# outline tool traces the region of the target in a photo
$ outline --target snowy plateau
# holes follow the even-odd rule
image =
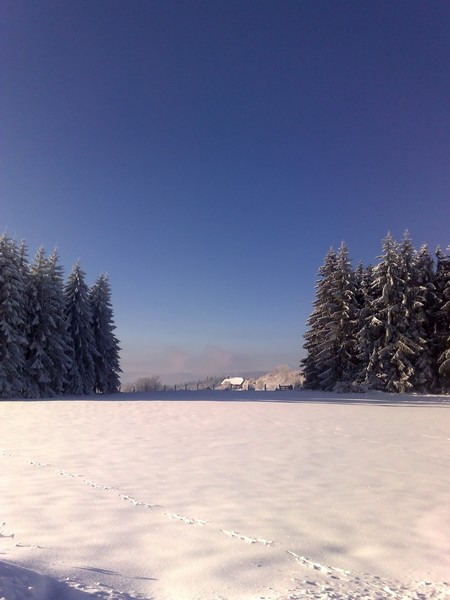
[[[449,397],[374,393],[358,395],[319,393],[298,390],[282,392],[192,392],[133,394],[44,401],[0,401],[0,600],[196,600],[413,599],[450,598],[450,405]]]

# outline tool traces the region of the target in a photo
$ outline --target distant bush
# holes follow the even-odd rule
[[[286,365],[279,365],[273,370],[255,380],[249,380],[245,382],[244,386],[258,390],[276,390],[280,385],[284,386],[291,385],[295,388],[302,386],[303,378],[301,372],[298,370],[292,370]]]
[[[153,376],[139,378],[131,388],[135,388],[131,391],[141,392],[156,391],[160,391],[162,388],[160,377],[157,375],[151,375]]]

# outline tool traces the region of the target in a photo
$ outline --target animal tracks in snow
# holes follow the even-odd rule
[[[239,543],[267,548],[263,552],[276,552],[279,556],[288,555],[294,559],[299,567],[295,574],[295,586],[284,600],[300,600],[300,598],[314,598],[322,600],[348,600],[377,599],[377,600],[398,598],[412,600],[431,599],[438,600],[449,597],[449,586],[444,583],[413,582],[404,587],[399,583],[365,573],[359,573],[325,565],[288,549],[279,542],[245,534],[237,531],[220,528],[218,524],[182,515],[171,511],[166,507],[137,499],[110,485],[103,485],[86,477],[79,473],[74,473],[58,468],[49,463],[27,459],[0,448],[0,456],[22,462],[32,468],[45,469],[54,476],[68,478],[94,489],[120,499],[130,504],[132,508],[156,511],[168,519],[179,521],[183,525],[194,527],[198,526],[207,528],[211,534],[226,536]],[[14,534],[5,535],[4,526],[0,524],[0,538],[14,538]],[[21,543],[15,543],[19,547],[42,548],[38,545],[28,546]],[[303,571],[306,577],[303,581],[299,580]],[[305,574],[310,570],[311,576]]]
[[[136,499],[122,492],[113,486],[103,485],[85,478],[82,474],[69,472],[64,470],[55,468],[49,463],[44,463],[34,460],[24,459],[17,455],[0,449],[0,455],[18,460],[34,467],[50,469],[55,475],[73,479],[78,479],[84,484],[90,487],[104,491],[110,491],[117,492],[119,497],[128,502],[134,506],[146,509],[161,509],[164,508],[154,503],[144,502]],[[190,518],[171,512],[163,511],[163,514],[173,519],[180,521],[186,525],[190,525],[205,526],[207,522],[199,519]],[[3,536],[0,528],[0,537],[14,537],[12,536]]]
[[[338,579],[348,576],[352,572],[341,569],[334,567],[329,567],[313,561],[310,559],[301,555],[299,555],[291,551],[287,551],[287,553],[293,556],[297,562],[308,568],[318,571],[333,578]]]
[[[377,600],[424,600],[428,599],[439,600],[449,599],[450,588],[446,582],[440,582],[412,581],[407,586],[397,581],[392,581],[366,573],[360,573],[324,565],[290,551],[287,552],[302,566],[315,571],[316,577],[297,582],[298,584],[284,600],[299,600],[305,598],[311,598],[323,600]]]
[[[258,543],[267,546],[271,546],[275,543],[272,541],[254,537],[247,536],[239,533],[235,531],[229,531],[220,529],[220,532],[230,537],[239,539],[239,540],[243,541],[248,544],[254,544]]]
[[[124,500],[130,502],[132,505],[137,506],[141,506],[148,509],[160,508],[158,505],[144,502],[141,502],[131,497],[131,496],[119,493],[119,497],[120,497]],[[113,488],[103,488],[106,489],[115,489]]]
[[[164,514],[171,517],[172,518],[183,522],[184,524],[189,525],[196,525],[205,526],[207,522],[202,520],[195,519],[191,519],[180,515],[176,513],[171,513],[165,512]]]

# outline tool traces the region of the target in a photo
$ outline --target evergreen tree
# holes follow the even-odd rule
[[[368,385],[368,367],[373,349],[375,345],[378,334],[377,322],[374,314],[373,299],[374,301],[373,284],[373,267],[370,265],[363,269],[361,275],[358,274],[358,297],[359,308],[357,330],[357,355],[359,367],[359,371],[355,381],[360,385],[364,386]]]
[[[436,314],[435,329],[435,347],[437,358],[437,364],[439,380],[439,389],[445,392],[450,392],[450,256],[445,254],[438,248],[437,255],[436,285],[438,297],[438,309]]]
[[[437,299],[435,283],[434,263],[426,245],[422,245],[416,256],[412,294],[415,300],[414,311],[414,317],[420,344],[423,350],[417,357],[413,382],[414,390],[419,391],[434,390],[436,378],[435,360],[433,356],[433,346],[435,314],[437,306]]]
[[[337,255],[336,268],[330,274],[328,284],[328,293],[325,302],[322,306],[322,325],[324,334],[319,345],[319,356],[322,357],[320,371],[318,375],[321,382],[321,389],[330,390],[337,388],[341,390],[350,389],[355,379],[358,369],[356,347],[356,339],[359,308],[356,296],[356,283],[354,271],[349,258],[347,246],[342,242]]]
[[[97,356],[92,327],[92,314],[88,295],[89,291],[85,281],[85,273],[81,268],[80,261],[77,261],[67,281],[64,291],[66,321],[71,343],[71,362],[66,389],[67,393],[76,395],[93,393],[95,381],[95,373],[94,360]]]
[[[357,373],[356,342],[358,307],[355,273],[350,262],[346,245],[342,242],[338,254],[331,248],[324,260],[324,264],[319,271],[319,279],[317,286],[313,312],[308,320],[309,328],[305,335],[305,348],[308,354],[302,363],[305,380],[304,385],[308,388],[330,390],[335,388],[344,389],[350,388]]]
[[[120,381],[120,362],[119,353],[120,349],[118,340],[114,334],[115,327],[111,302],[111,294],[109,281],[107,275],[101,275],[92,287],[89,295],[92,317],[92,323],[94,340],[96,349],[96,355],[94,359],[95,377],[94,387],[96,392],[103,393],[113,393],[119,391]]]
[[[325,312],[325,307],[328,303],[330,298],[330,293],[329,282],[332,275],[335,272],[337,259],[335,250],[331,247],[325,258],[323,265],[320,267],[316,287],[316,295],[313,304],[313,311],[307,321],[307,330],[304,336],[305,341],[304,348],[307,353],[306,357],[302,360],[300,366],[303,372],[304,378],[304,387],[308,389],[321,389],[322,383],[320,376],[324,369],[324,361],[328,358],[320,347],[326,333],[326,326],[327,316]]]
[[[25,354],[26,388],[25,395],[31,398],[47,397],[53,395],[50,386],[50,373],[52,362],[47,352],[48,343],[52,335],[51,327],[52,317],[49,301],[48,279],[46,273],[46,261],[44,248],[40,247],[34,260],[30,266],[28,282],[27,343],[27,348]]]
[[[358,312],[365,307],[365,284],[366,270],[361,260],[358,264],[354,274],[355,288],[355,300],[358,308]]]
[[[21,397],[24,387],[24,373],[25,359],[24,354],[26,343],[25,333],[26,313],[25,300],[26,296],[25,279],[25,257],[21,265],[19,252],[16,243],[5,233],[0,236],[0,396],[6,398]]]
[[[426,326],[428,319],[426,303],[427,299],[427,288],[421,284],[421,275],[418,255],[412,244],[408,231],[405,231],[399,250],[401,277],[403,281],[403,297],[400,311],[403,320],[401,331],[409,349],[408,356],[408,361],[411,365],[413,371],[407,381],[406,388],[424,391],[428,387],[432,377],[432,370],[428,342],[426,338]]]
[[[404,392],[413,390],[414,368],[414,362],[416,358],[423,350],[415,332],[411,332],[411,314],[412,306],[408,291],[409,275],[406,270],[407,260],[406,240],[403,251],[405,256],[400,255],[398,245],[389,233],[383,241],[383,254],[380,258],[380,262],[374,269],[374,278],[372,286],[372,292],[375,298],[372,304],[373,309],[369,317],[370,321],[369,326],[372,336],[372,345],[367,370],[366,383],[371,387],[391,392]]]
[[[63,270],[59,263],[58,254],[56,248],[47,259],[46,268],[46,275],[48,279],[48,299],[49,309],[51,316],[51,335],[48,341],[47,348],[47,352],[51,360],[51,367],[49,372],[50,378],[50,387],[52,395],[62,395],[66,388],[68,381],[68,374],[71,367],[71,341],[66,320],[63,275]]]

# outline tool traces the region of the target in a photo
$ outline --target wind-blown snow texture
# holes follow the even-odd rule
[[[291,392],[215,392],[117,396],[89,401],[0,401],[0,521],[6,521],[0,530],[0,597],[9,600],[81,600],[91,598],[126,600],[226,599],[373,598],[449,598],[450,526],[448,509],[450,494],[450,415],[448,398],[374,394],[359,397],[295,391]]]

